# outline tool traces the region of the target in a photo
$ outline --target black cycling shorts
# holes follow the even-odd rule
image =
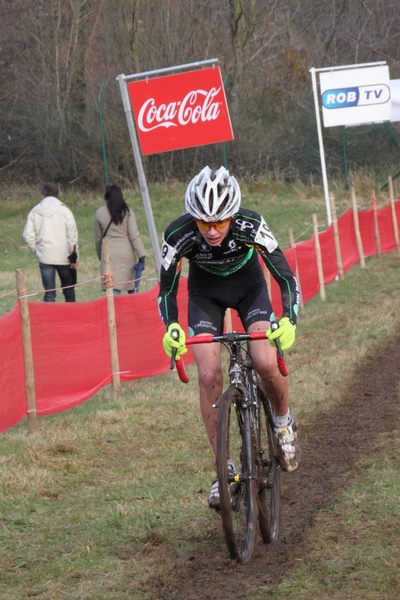
[[[251,260],[242,269],[226,277],[209,273],[194,265],[190,265],[188,284],[189,295],[188,312],[188,323],[190,336],[202,333],[210,333],[214,335],[223,334],[225,312],[227,308],[236,310],[246,331],[251,324],[258,321],[270,321],[272,307],[266,283],[259,262]]]

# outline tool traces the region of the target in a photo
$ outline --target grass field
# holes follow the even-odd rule
[[[296,344],[286,357],[290,373],[291,407],[299,422],[304,458],[298,473],[283,476],[283,531],[281,540],[272,546],[258,545],[252,562],[245,568],[228,560],[219,517],[207,508],[207,497],[215,469],[199,413],[195,367],[187,367],[191,382],[185,387],[170,374],[124,384],[121,401],[116,405],[108,388],[75,409],[40,418],[37,433],[28,434],[26,421],[0,435],[0,599],[83,600],[263,599],[292,600],[350,599],[387,600],[400,597],[399,563],[400,455],[399,417],[400,345],[400,257],[392,253],[368,259],[364,270],[357,265],[343,279],[327,286],[325,303],[318,297],[307,303],[298,327]],[[313,211],[323,223],[325,208],[320,187],[300,185],[291,188],[266,182],[246,187],[243,204],[260,209],[284,248],[289,226],[296,237],[310,238]],[[14,288],[14,268],[26,268],[29,289],[41,289],[36,261],[25,249],[21,235],[28,210],[39,200],[33,191],[14,192],[1,198],[3,228],[1,236],[2,274],[0,295]],[[66,201],[75,213],[80,233],[81,262],[79,278],[83,281],[99,275],[93,240],[93,214],[102,201],[97,195],[68,195]],[[182,210],[183,187],[176,184],[152,190],[153,209],[158,232]],[[126,194],[138,217],[146,247],[151,251],[139,195]],[[99,282],[78,288],[79,301],[101,296]],[[337,190],[338,213],[350,206],[347,192]],[[1,300],[1,315],[16,303],[7,297]],[[363,205],[369,207],[368,191],[364,191]],[[156,283],[148,278],[142,285],[150,287]],[[145,272],[152,270],[150,257]]]

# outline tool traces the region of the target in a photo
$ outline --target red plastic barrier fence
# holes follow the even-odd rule
[[[10,312],[0,318],[0,358],[0,431],[10,428],[21,420],[27,414],[27,410],[24,379],[23,354],[20,323],[19,307],[17,304]]]

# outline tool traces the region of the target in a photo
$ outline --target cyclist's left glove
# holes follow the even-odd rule
[[[282,351],[288,350],[291,347],[295,340],[296,325],[290,321],[289,317],[282,317],[279,322],[279,327],[273,331],[270,326],[267,331],[267,336],[269,340],[271,346],[276,347],[274,340],[279,339]]]
[[[170,324],[166,333],[163,338],[163,347],[166,353],[170,357],[172,357],[172,349],[176,347],[176,358],[179,358],[188,351],[185,344],[186,337],[184,331],[177,322]],[[178,331],[178,339],[173,335],[170,334],[174,331]]]

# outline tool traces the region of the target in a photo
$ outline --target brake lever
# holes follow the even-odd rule
[[[279,359],[282,360],[283,358],[283,351],[282,351],[280,343],[279,338],[276,338],[274,341],[276,346]],[[271,324],[271,329],[272,331],[276,331],[279,327],[278,323],[275,321],[274,320]]]
[[[174,370],[177,350],[176,348],[172,348],[172,352],[170,366],[170,370]],[[172,330],[171,331],[171,338],[177,341],[179,340],[179,331],[178,329],[174,329]]]

